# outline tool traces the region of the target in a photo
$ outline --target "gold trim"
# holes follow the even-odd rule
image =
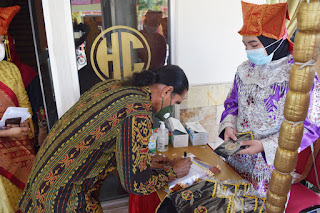
[[[9,40],[8,35],[3,36],[5,37],[5,42],[4,40],[6,54],[7,58],[8,63],[9,62],[12,62],[12,57],[11,56],[9,44]]]

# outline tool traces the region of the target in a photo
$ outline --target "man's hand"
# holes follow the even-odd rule
[[[234,140],[235,142],[237,139],[236,135],[235,137],[236,132],[234,128],[230,127],[226,127],[225,129],[224,136],[224,140],[229,140],[230,138]]]
[[[261,141],[257,140],[252,140],[248,141],[244,141],[240,142],[241,146],[249,146],[249,147],[238,152],[237,154],[247,154],[251,155],[264,151],[264,149]]]
[[[173,166],[172,166],[178,178],[184,177],[184,176],[188,174],[192,163],[190,157],[186,158],[177,158],[173,160]]]
[[[151,156],[151,168],[156,168],[160,169],[162,168],[166,168],[173,165],[173,161],[166,157],[162,155],[154,155],[156,156]]]

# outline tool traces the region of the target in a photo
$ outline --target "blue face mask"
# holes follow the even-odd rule
[[[248,59],[253,63],[256,65],[263,65],[267,64],[271,61],[274,54],[274,52],[269,55],[265,55],[265,48],[258,48],[260,49],[256,49],[246,50]]]
[[[270,44],[264,48],[255,49],[247,50],[246,49],[248,59],[253,63],[256,65],[264,65],[270,63],[276,50],[280,47],[282,43],[285,39],[286,33],[285,36],[282,38]],[[277,48],[269,55],[265,55],[265,49],[280,41],[281,41]]]

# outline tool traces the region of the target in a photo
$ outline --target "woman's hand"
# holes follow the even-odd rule
[[[3,137],[22,138],[21,137],[27,136],[29,132],[29,128],[27,127],[13,127],[9,128],[6,129],[2,130],[1,131],[0,136]]]
[[[30,130],[28,121],[24,121],[20,126],[20,127],[17,125],[11,124],[4,128],[0,133],[0,137],[10,137],[18,139],[16,138],[21,138],[28,135],[29,131]]]
[[[249,147],[238,152],[237,154],[247,154],[251,155],[264,151],[264,149],[261,141],[257,140],[252,140],[248,141],[244,141],[240,142],[241,146],[249,146]]]
[[[47,132],[47,128],[45,127],[41,127],[39,128],[38,139],[38,145],[41,146],[46,137],[48,133]]]
[[[235,137],[236,132],[234,128],[230,127],[226,127],[225,129],[224,136],[224,140],[229,140],[230,138],[234,140],[235,142],[237,139],[236,135]]]

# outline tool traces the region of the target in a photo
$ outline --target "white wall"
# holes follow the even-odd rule
[[[74,39],[73,34],[70,1],[62,0],[42,0],[47,39],[50,62],[52,74],[55,95],[58,114],[59,118],[79,99],[80,95],[79,83],[76,63]]]
[[[172,19],[171,23],[172,27],[172,62],[179,65],[185,70],[191,85],[220,83],[227,82],[232,82],[238,65],[243,62],[246,58],[244,47],[241,40],[241,36],[237,33],[240,29],[242,24],[241,0],[225,0],[221,1],[215,0],[171,0],[170,3],[171,8],[170,13]],[[78,77],[75,54],[70,1],[62,0],[42,0],[48,46],[58,113],[59,118],[77,101],[80,95]],[[265,3],[265,0],[246,0],[257,3]]]
[[[225,0],[221,1],[215,0],[171,0],[172,11],[172,24],[173,42],[176,46],[173,46],[173,63],[179,65],[186,73],[191,85],[219,83],[226,82],[232,82],[237,68],[243,61],[247,59],[243,43],[242,38],[238,33],[242,26],[242,12],[240,0]]]

